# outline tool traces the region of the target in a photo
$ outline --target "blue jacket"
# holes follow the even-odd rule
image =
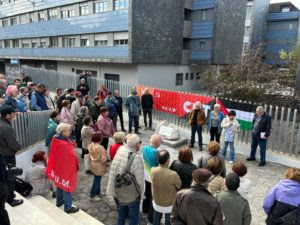
[[[300,183],[292,180],[282,180],[265,196],[263,207],[266,214],[268,214],[267,220],[266,223],[268,225],[276,225],[275,220],[280,217],[281,217],[294,210],[299,206],[300,206]],[[298,217],[298,221],[296,222],[300,222],[300,215]],[[299,225],[300,223],[296,224]]]
[[[107,97],[105,100],[106,107],[108,108],[109,113],[109,117],[112,118],[117,117],[118,113],[118,110],[119,106],[118,102],[115,98],[111,99]]]
[[[127,99],[126,104],[125,104],[128,110],[128,113],[132,115],[133,116],[138,116],[140,111],[141,105],[140,100],[138,96],[134,97],[133,96],[129,96]]]
[[[223,112],[219,111],[218,118],[218,134],[221,134],[222,130],[221,124],[222,120],[223,122],[224,116]],[[213,112],[212,110],[209,114],[208,119],[208,130],[210,130],[211,129],[211,125],[212,121]]]
[[[36,92],[32,93],[31,100],[31,104],[32,110],[37,111],[38,111],[48,110],[48,108],[45,97],[41,93],[34,91]]]
[[[11,96],[6,96],[4,101],[2,105],[2,106],[7,105],[12,106],[15,110],[17,112],[21,111],[20,110],[17,100],[12,98]]]

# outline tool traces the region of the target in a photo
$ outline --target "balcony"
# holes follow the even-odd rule
[[[295,39],[295,40],[297,39],[298,31],[295,29],[291,30],[269,30],[266,35],[266,39]]]
[[[69,61],[80,61],[103,62],[114,62],[127,63],[129,62],[128,51],[128,46],[120,47],[113,46],[109,47],[87,47],[55,48],[0,48],[0,58],[9,58],[32,59],[54,60]]]
[[[268,21],[277,21],[294,20],[298,20],[299,18],[300,12],[298,11],[294,11],[296,12],[287,12],[273,13],[269,13],[268,17]]]
[[[214,25],[213,21],[206,21],[204,22],[193,22],[192,25],[192,38],[213,38],[214,36],[213,28],[214,30]]]
[[[215,7],[215,1],[213,0],[194,0],[192,7],[193,10],[199,10],[206,9],[210,9]]]
[[[212,52],[210,51],[191,51],[190,55],[190,59],[196,61],[210,61],[212,57]]]
[[[55,36],[85,34],[95,33],[110,32],[123,31],[128,30],[128,10],[120,10],[118,11],[114,11],[88,15],[85,16],[73,17],[65,19],[50,20],[39,22],[19,25],[0,28],[0,39],[8,39],[29,38],[33,38]]]
[[[266,48],[266,53],[271,54],[279,54],[280,51],[283,50],[287,52],[291,52],[294,48],[294,46],[292,45],[267,45]]]
[[[192,23],[189,21],[184,21],[183,33],[183,37],[186,38],[191,38],[192,36]]]
[[[190,50],[183,50],[182,53],[182,62],[180,62],[184,65],[186,65],[190,64]]]

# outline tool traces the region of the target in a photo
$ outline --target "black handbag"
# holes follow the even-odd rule
[[[31,184],[25,181],[20,178],[15,178],[15,191],[16,191],[24,197],[28,196],[33,188]]]

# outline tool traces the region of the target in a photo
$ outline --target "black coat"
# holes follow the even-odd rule
[[[270,136],[271,130],[271,116],[265,112],[264,113],[262,116],[257,129],[257,133],[256,134],[257,138],[260,138],[260,134],[261,132],[265,132],[265,136],[268,137]],[[258,116],[256,113],[253,120],[253,129],[254,127],[255,121]]]
[[[183,189],[190,188],[192,181],[192,174],[195,169],[197,169],[197,168],[194,164],[190,163],[183,163],[178,160],[176,160],[171,164],[170,169],[176,172],[179,176],[182,184],[180,189]]]
[[[79,84],[77,87],[77,91],[82,92],[80,93],[84,96],[88,95],[88,93],[90,89],[88,85],[86,84]]]
[[[153,109],[153,103],[154,105],[153,96],[150,94],[143,94],[141,100],[142,109],[145,110],[149,110]]]
[[[118,110],[119,114],[121,112],[123,112],[123,107],[122,109],[123,101],[122,97],[118,96],[114,96],[118,102]]]

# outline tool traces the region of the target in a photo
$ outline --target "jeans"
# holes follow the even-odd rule
[[[153,225],[160,225],[161,220],[163,213],[158,212],[155,210],[154,209],[153,216]],[[170,218],[170,213],[166,213],[165,216],[165,225],[171,225]]]
[[[143,110],[144,122],[146,128],[147,126],[147,114],[149,118],[149,128],[152,128],[152,109],[145,109]]]
[[[115,129],[117,129],[117,119],[118,115],[114,116],[116,117],[109,117],[112,121]]]
[[[147,214],[147,218],[150,223],[154,222],[153,221],[153,209],[152,198],[151,183],[147,181],[145,181],[145,199],[143,200],[142,209],[143,213]]]
[[[120,119],[120,121],[121,129],[124,130],[124,126],[123,115],[123,110],[120,110],[118,113],[118,115]]]
[[[226,141],[224,143],[224,147],[221,153],[221,154],[224,158],[226,157],[227,149],[228,145],[230,145],[230,154],[229,159],[230,161],[234,161],[235,159],[235,153],[234,142],[230,142]]]
[[[6,180],[6,184],[8,192],[7,201],[9,203],[13,201],[14,199],[14,193],[15,181],[14,179],[12,180]],[[4,156],[4,161],[5,159],[6,164],[10,164],[12,166],[16,166],[16,161],[15,156]]]
[[[202,146],[202,126],[198,127],[198,125],[193,125],[195,124],[191,125],[191,146],[194,146],[195,140],[195,136],[197,131],[198,139],[198,145],[201,146]]]
[[[59,188],[57,188],[56,195],[56,205],[59,205],[64,204],[64,211],[67,211],[71,209],[72,207],[72,197],[70,192],[66,192]]]
[[[210,132],[210,137],[211,135],[210,141],[212,141],[216,140],[216,142],[220,143],[220,135],[222,134],[218,133],[218,127],[211,127]]]
[[[98,176],[94,175],[94,178],[92,186],[90,193],[90,197],[92,197],[92,198],[99,194],[100,194],[101,186],[101,176]]]
[[[118,208],[119,217],[118,218],[118,225],[125,225],[125,223],[127,215],[129,215],[129,225],[139,225],[139,211],[140,201],[139,201],[132,203],[128,205],[119,205]]]
[[[132,124],[134,120],[135,133],[136,132],[138,132],[139,122],[139,115],[132,115],[130,112],[129,115],[129,132],[133,131],[132,130]]]
[[[252,133],[252,138],[251,149],[250,158],[256,159],[256,153],[257,147],[259,144],[260,150],[260,159],[262,163],[266,163],[266,153],[267,139],[262,139],[257,137],[256,134]]]

